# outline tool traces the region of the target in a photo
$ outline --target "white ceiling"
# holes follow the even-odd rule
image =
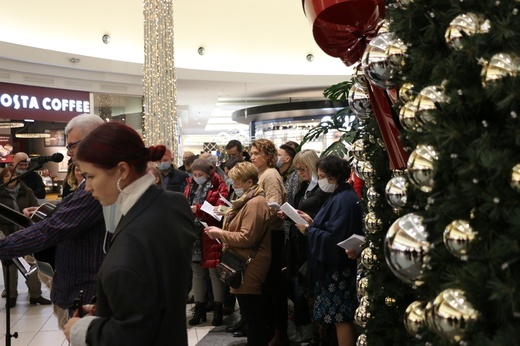
[[[311,27],[303,12],[301,0],[174,0],[174,56],[177,79],[177,103],[183,134],[217,133],[234,127],[229,115],[235,110],[255,105],[321,98],[323,90],[329,86],[349,79],[352,71],[337,59],[324,54],[313,40]],[[20,1],[0,0],[0,81],[14,83],[79,90],[116,95],[142,95],[143,32],[142,1],[132,0],[100,0],[82,1],[58,0],[48,1],[32,0]],[[104,44],[101,37],[105,34],[112,36],[109,44]],[[71,57],[80,58],[80,63],[70,63]],[[198,47],[206,48],[203,56],[198,54]],[[315,55],[312,63],[306,60],[308,54]]]

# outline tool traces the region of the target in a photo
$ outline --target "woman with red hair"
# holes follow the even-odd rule
[[[86,178],[85,190],[91,192],[93,197],[111,212],[105,214],[107,230],[116,225],[108,253],[98,273],[96,306],[87,305],[82,308],[89,316],[71,318],[65,326],[65,336],[75,345],[187,345],[186,316],[185,300],[194,236],[194,220],[186,199],[182,194],[163,190],[155,186],[155,178],[146,172],[148,162],[160,160],[166,149],[163,145],[146,148],[138,133],[126,125],[110,122],[99,126],[80,142],[76,156],[79,165]]]

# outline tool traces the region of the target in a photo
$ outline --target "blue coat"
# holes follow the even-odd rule
[[[331,198],[326,201],[314,218],[313,225],[309,227],[308,232],[309,253],[308,266],[311,282],[320,279],[325,272],[331,272],[349,266],[355,267],[357,260],[349,260],[344,250],[336,244],[346,239],[354,234],[362,234],[362,211],[359,203],[359,198],[353,190],[344,185],[340,185],[334,192]]]

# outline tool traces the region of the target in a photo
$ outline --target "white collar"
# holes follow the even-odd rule
[[[117,202],[120,206],[120,210],[123,215],[125,215],[149,187],[155,184],[155,177],[150,173],[148,173],[133,182],[124,188],[120,193]]]

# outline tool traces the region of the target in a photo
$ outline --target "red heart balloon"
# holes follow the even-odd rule
[[[377,34],[378,26],[379,22],[384,18],[385,10],[385,0],[302,0],[302,4],[306,15],[312,27],[314,37],[316,42],[323,51],[331,56],[339,58],[348,66],[355,64],[361,58],[370,39]]]

